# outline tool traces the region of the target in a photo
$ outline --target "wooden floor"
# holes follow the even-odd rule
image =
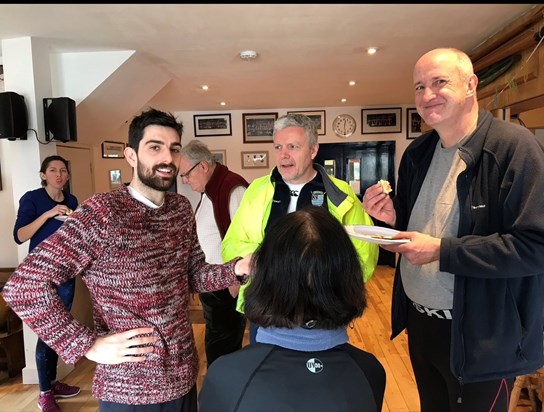
[[[390,311],[393,269],[387,266],[378,266],[376,273],[368,283],[368,307],[363,316],[355,321],[348,331],[351,344],[373,353],[380,361],[386,370],[387,378],[385,400],[382,412],[419,412],[419,401],[408,354],[406,334],[402,334],[393,341],[389,340],[390,330]],[[98,412],[98,403],[91,395],[91,384],[94,371],[94,364],[84,358],[63,381],[81,387],[81,394],[71,399],[58,400],[63,412]],[[37,405],[38,389],[37,385],[22,385],[20,375],[0,383],[0,411],[11,412],[23,412],[38,411]],[[198,382],[199,389],[205,374],[204,335],[204,326],[198,318],[196,323],[192,324],[200,358],[200,372]],[[530,411],[520,404],[515,412]],[[245,340],[247,344],[247,330]]]

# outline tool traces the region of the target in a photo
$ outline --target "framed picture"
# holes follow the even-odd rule
[[[272,142],[273,126],[275,121],[278,117],[278,113],[243,113],[243,143],[255,143]]]
[[[301,114],[305,115],[309,117],[314,121],[318,135],[326,135],[326,110],[321,110],[319,111],[289,111],[286,113],[290,114],[294,113]]]
[[[110,170],[109,173],[110,189],[114,189],[120,186],[121,186],[122,182],[121,174],[121,170],[117,169],[113,170]]]
[[[361,130],[362,134],[398,133],[402,131],[402,108],[378,108],[376,109],[361,109]]]
[[[258,151],[252,152],[246,151],[242,151],[241,154],[242,169],[259,168],[269,168],[269,155],[268,151]]]
[[[215,161],[224,165],[226,165],[226,150],[211,150],[211,152],[213,155],[215,159]]]
[[[210,136],[232,136],[231,119],[231,114],[204,114],[202,115],[193,115],[194,123],[194,133],[195,137]]]
[[[125,144],[121,142],[105,141],[102,144],[102,158],[125,158],[124,154]]]
[[[422,134],[422,125],[423,121],[421,117],[415,108],[406,108],[406,139],[414,139]]]

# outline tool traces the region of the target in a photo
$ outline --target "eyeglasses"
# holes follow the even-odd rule
[[[179,176],[182,178],[188,178],[191,173],[200,163],[201,162],[198,162],[190,168],[186,173],[181,173]]]

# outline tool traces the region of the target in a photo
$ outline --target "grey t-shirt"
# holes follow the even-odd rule
[[[458,154],[458,148],[466,139],[462,139],[457,145],[449,148],[442,148],[440,141],[438,142],[428,171],[410,217],[407,230],[416,231],[440,238],[457,236],[459,220],[459,207],[456,189],[456,182],[458,175],[467,167]],[[401,259],[400,267],[403,285],[407,296],[413,301],[429,308],[436,309],[453,309],[454,274],[439,271],[439,260],[423,265],[413,265],[406,259]]]

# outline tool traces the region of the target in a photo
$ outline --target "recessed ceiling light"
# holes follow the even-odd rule
[[[341,101],[343,103],[347,102],[347,99],[346,98],[342,98]]]
[[[240,58],[244,60],[252,60],[256,59],[258,54],[256,51],[252,50],[246,50],[240,52]]]
[[[377,52],[378,48],[376,47],[370,47],[367,49],[367,53],[371,55],[375,54]]]
[[[353,81],[349,81],[349,85],[352,86],[353,86],[357,83],[356,82],[352,80]]]
[[[209,89],[208,85],[203,85],[200,87],[204,90],[208,90]]]
[[[221,107],[222,106],[225,106],[226,104],[226,102],[220,102]]]

